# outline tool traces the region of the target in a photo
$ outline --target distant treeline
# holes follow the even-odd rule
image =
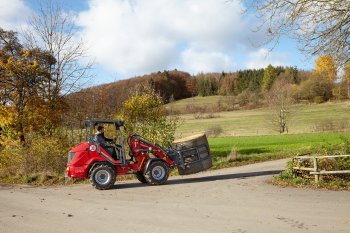
[[[174,70],[172,71],[166,71],[153,73],[139,77],[136,77],[107,84],[91,87],[72,94],[67,97],[68,103],[70,103],[71,107],[70,115],[79,121],[87,118],[109,118],[115,116],[118,112],[123,103],[135,90],[138,85],[151,85],[162,98],[165,103],[176,100],[192,97],[198,94],[195,78],[188,73],[180,71]]]
[[[160,94],[163,99],[164,103],[191,97],[196,96],[227,95],[236,97],[237,103],[241,106],[255,102],[255,106],[263,104],[269,92],[278,92],[277,84],[288,87],[288,97],[294,102],[306,101],[311,102],[323,102],[332,99],[344,99],[349,97],[350,84],[347,77],[342,77],[337,81],[334,71],[331,76],[321,68],[315,71],[307,71],[299,70],[294,67],[274,67],[270,65],[264,69],[248,69],[235,72],[209,73],[200,73],[193,76],[186,72],[176,70],[159,72],[103,85],[88,88],[67,96],[67,101],[70,105],[70,115],[79,120],[93,117],[108,118],[116,116],[122,104],[130,95],[134,91],[136,86],[146,84],[150,85]]]
[[[134,90],[135,85],[149,84],[154,87],[157,92],[162,96],[164,103],[200,95],[200,96],[221,95],[238,95],[247,90],[253,92],[260,93],[262,82],[264,75],[264,69],[250,69],[236,72],[223,73],[202,73],[192,76],[186,72],[176,70],[159,72],[153,73],[139,77],[136,77],[107,84],[87,88],[68,96],[69,103],[74,103],[72,107],[75,112],[81,115],[92,117],[98,115],[103,117],[107,117],[117,112],[121,105],[130,95]],[[289,68],[277,67],[276,69],[278,74],[291,69],[297,73],[296,68]]]

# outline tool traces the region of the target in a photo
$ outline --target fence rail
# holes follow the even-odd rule
[[[309,171],[310,173],[310,175],[314,175],[315,177],[315,182],[318,183],[319,181],[320,175],[335,174],[350,174],[350,170],[343,170],[333,171],[319,170],[317,163],[317,160],[320,159],[326,159],[326,158],[330,159],[339,158],[350,157],[350,155],[337,155],[323,156],[313,155],[315,156],[309,155],[305,155],[307,156],[299,156],[293,157],[293,161],[296,160],[312,160],[313,162],[313,167],[293,167],[293,170]]]

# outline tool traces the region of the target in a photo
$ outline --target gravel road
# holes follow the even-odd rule
[[[135,232],[166,233],[179,232],[183,233],[208,232],[250,233],[263,232],[275,233],[300,232],[334,233],[339,232],[350,232],[350,191],[334,191],[288,188],[283,188],[270,184],[271,177],[284,167],[286,160],[279,160],[238,167],[206,172],[184,177],[172,177],[165,186],[148,186],[132,181],[120,182],[115,185],[114,189],[103,191],[94,190],[90,185],[75,185],[60,187],[9,186],[5,185],[0,186],[0,233],[40,233],[71,232],[78,233]]]

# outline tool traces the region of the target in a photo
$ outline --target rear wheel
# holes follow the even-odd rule
[[[147,181],[144,176],[142,171],[138,171],[136,174],[136,178],[142,183],[147,183]]]
[[[97,189],[102,190],[108,189],[115,183],[116,179],[116,174],[114,170],[109,166],[105,164],[102,164],[97,166],[92,170],[91,174],[90,179],[91,184]]]
[[[150,164],[144,176],[147,182],[148,183],[152,185],[160,185],[164,184],[167,180],[169,176],[169,169],[168,165],[161,161],[155,161]]]

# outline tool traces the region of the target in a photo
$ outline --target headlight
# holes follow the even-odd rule
[[[69,152],[68,155],[68,163],[70,163],[73,158],[75,154],[75,152]]]

